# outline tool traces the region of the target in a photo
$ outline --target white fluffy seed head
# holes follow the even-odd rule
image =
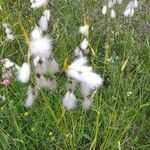
[[[89,43],[87,39],[86,38],[84,39],[83,40],[80,45],[81,49],[85,51],[86,51],[89,45]]]
[[[33,0],[35,1],[31,0],[30,0],[31,4],[31,8],[38,8],[43,6],[47,4],[48,0]]]
[[[88,36],[89,34],[89,25],[86,24],[86,25],[80,27],[79,29],[79,33],[83,34],[84,36]]]
[[[118,5],[119,4],[122,4],[123,0],[117,0]]]
[[[102,14],[105,15],[107,11],[107,6],[105,4],[102,9]]]
[[[41,16],[40,20],[39,21],[39,26],[42,31],[47,31],[48,27],[48,21],[46,17],[45,16]]]
[[[116,16],[116,14],[113,8],[111,11],[111,18],[115,18]]]
[[[108,8],[112,8],[114,5],[114,4],[113,0],[109,0],[108,3]]]
[[[32,106],[38,94],[38,89],[36,87],[32,87],[31,84],[28,88],[27,93],[27,97],[25,103],[25,107],[28,108]]]
[[[34,40],[40,39],[42,37],[42,33],[41,29],[37,26],[35,26],[31,33],[31,39]]]
[[[63,105],[66,109],[70,109],[69,110],[74,108],[76,105],[76,98],[73,92],[71,91],[67,91],[65,95],[65,97],[64,95],[62,102],[63,100]]]
[[[87,84],[85,83],[81,83],[81,91],[83,96],[86,97],[90,94],[91,90]]]
[[[83,55],[83,54],[80,48],[78,47],[77,46],[74,50],[74,55],[77,57],[82,57]]]
[[[29,47],[31,51],[31,54],[36,57],[36,56],[45,57],[49,57],[51,53],[52,45],[52,40],[51,38],[47,36],[42,36],[44,37],[40,37],[39,39],[31,39],[30,42]]]
[[[29,81],[30,77],[30,65],[28,63],[24,63],[21,68],[17,71],[17,78],[20,82],[25,83],[27,83]]]
[[[50,10],[47,9],[43,11],[43,17],[44,15],[49,22],[50,19],[50,14],[51,16],[50,11]]]
[[[59,66],[55,59],[53,58],[55,57],[51,57],[49,58],[48,59],[48,72],[55,73],[59,72]]]

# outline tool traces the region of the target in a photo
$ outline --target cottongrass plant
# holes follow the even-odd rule
[[[89,109],[92,104],[93,100],[91,97],[91,91],[95,91],[97,88],[103,84],[103,78],[99,75],[94,72],[91,66],[88,65],[88,59],[86,55],[89,53],[89,48],[88,50],[89,45],[90,45],[88,40],[89,32],[89,25],[85,24],[85,25],[80,27],[79,29],[79,33],[81,33],[83,37],[83,39],[80,45],[80,49],[79,47],[76,47],[74,51],[75,59],[65,70],[66,75],[73,80],[70,81],[70,79],[67,85],[67,91],[64,97],[63,98],[63,106],[68,109],[71,109],[75,107],[77,102],[77,101],[76,97],[74,93],[75,93],[76,84],[79,84],[82,94],[84,98],[83,107],[85,109]]]
[[[119,5],[123,3],[123,0],[108,0],[107,4],[105,4],[102,8],[102,14],[105,15],[106,15],[107,11],[110,9],[111,9],[110,12],[110,14],[111,18],[115,18],[116,16],[116,11],[114,10],[114,6],[118,4],[119,4]],[[127,7],[126,7],[124,12],[123,13],[124,16],[126,17],[130,16],[129,17],[133,16],[136,8],[138,8],[139,4],[138,0],[132,0],[128,3]]]

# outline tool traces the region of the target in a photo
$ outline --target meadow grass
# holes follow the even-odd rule
[[[32,108],[27,109],[23,106],[26,95],[27,84],[21,84],[14,78],[10,86],[6,87],[0,85],[0,92],[6,96],[6,101],[0,104],[0,149],[5,150],[47,150],[45,149],[54,150],[92,150],[96,149],[107,150],[127,150],[133,149],[146,150],[150,149],[150,67],[150,18],[149,14],[150,10],[150,4],[149,0],[141,0],[142,6],[138,10],[133,18],[126,18],[122,15],[125,5],[118,6],[117,11],[117,18],[111,19],[109,15],[103,16],[100,11],[105,1],[91,0],[52,0],[50,6],[52,17],[48,31],[53,39],[53,50],[55,58],[62,68],[65,58],[69,57],[68,64],[73,60],[73,50],[80,42],[82,37],[78,34],[78,29],[83,22],[83,16],[89,16],[90,24],[90,34],[89,39],[93,48],[96,53],[95,57],[89,54],[90,62],[96,71],[104,76],[105,81],[103,87],[99,88],[94,97],[94,106],[88,111],[83,110],[81,104],[83,98],[79,90],[77,91],[78,99],[78,107],[73,110],[65,111],[62,107],[62,97],[65,93],[65,89],[66,77],[55,76],[59,87],[54,91],[41,90],[39,95],[35,103]],[[26,44],[19,23],[20,20],[29,34],[31,29],[39,19],[43,9],[30,9],[30,1],[20,0],[13,1],[11,0],[1,0],[2,12],[1,10],[0,22],[9,22],[16,39],[12,42],[8,42],[4,40],[5,34],[1,24],[0,31],[0,59],[4,58],[8,58],[20,65],[26,61],[27,52],[28,48]],[[106,61],[112,57],[114,62]],[[131,92],[130,96],[127,92]]]

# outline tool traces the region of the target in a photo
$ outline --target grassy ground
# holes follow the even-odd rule
[[[27,85],[23,85],[14,79],[12,83],[9,87],[0,86],[0,92],[4,94],[7,98],[6,102],[0,104],[0,149],[5,150],[35,150],[57,149],[68,150],[76,150],[98,149],[105,150],[113,149],[126,150],[131,149],[146,150],[150,149],[150,68],[150,18],[149,14],[150,10],[150,4],[149,0],[141,0],[142,6],[136,13],[133,18],[123,18],[122,12],[126,5],[119,6],[117,9],[117,17],[112,20],[109,15],[105,17],[101,15],[101,8],[104,1],[92,0],[63,0],[52,0],[50,8],[52,12],[52,18],[48,32],[53,36],[54,47],[53,52],[61,67],[67,55],[71,63],[74,49],[80,42],[81,38],[78,32],[78,28],[83,22],[83,17],[88,14],[90,18],[90,42],[96,52],[96,56],[89,56],[91,63],[95,70],[103,75],[105,80],[104,86],[98,90],[95,96],[94,105],[91,110],[85,111],[81,107],[82,96],[78,92],[78,107],[73,110],[65,112],[64,117],[60,122],[62,112],[61,103],[61,99],[65,92],[64,86],[66,79],[65,77],[56,77],[58,82],[58,87],[54,92],[46,90],[42,90],[36,102],[32,108],[28,109],[24,108],[23,104],[26,96],[26,91]],[[8,58],[21,65],[26,59],[27,48],[18,22],[19,18],[29,33],[31,28],[41,16],[42,9],[34,10],[30,8],[30,2],[23,0],[1,0],[2,12],[1,10],[0,22],[9,22],[16,39],[12,42],[4,42],[5,33],[1,25],[0,28],[0,58]],[[115,62],[107,62],[106,60],[112,56]],[[128,95],[129,91],[133,94]]]

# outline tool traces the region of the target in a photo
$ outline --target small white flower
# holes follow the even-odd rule
[[[47,9],[43,11],[43,17],[44,15],[49,22],[50,19],[50,10]]]
[[[55,73],[59,72],[59,66],[55,59],[53,58],[55,57],[51,57],[49,58],[48,59],[48,72]]]
[[[89,43],[87,39],[86,38],[81,42],[80,46],[82,50],[86,51],[89,45]]]
[[[107,11],[107,6],[105,4],[102,9],[102,14],[105,15]]]
[[[81,49],[78,47],[77,46],[74,50],[74,55],[77,57],[82,57],[83,55]]]
[[[116,16],[116,14],[113,8],[111,11],[111,18],[115,18]]]
[[[37,96],[38,92],[37,88],[36,87],[32,87],[31,84],[28,88],[27,92],[27,96],[25,104],[25,108],[26,106],[28,108],[32,106]]]
[[[50,37],[46,36],[41,36],[43,37],[38,37],[40,38],[36,39],[31,38],[29,46],[31,51],[31,54],[34,56],[49,57],[51,53],[52,45],[52,39]]]
[[[20,82],[25,83],[27,83],[29,81],[30,75],[30,65],[28,63],[24,63],[21,68],[17,71],[17,78]]]
[[[65,95],[63,99],[63,106],[67,109],[73,109],[76,105],[76,98],[74,94],[70,89],[70,91],[68,90]]]
[[[86,110],[90,108],[92,106],[93,100],[91,97],[87,96],[84,100],[82,106],[83,104],[83,108]]]
[[[31,0],[29,1],[33,4],[31,4],[31,8],[38,8],[43,6],[46,5],[48,0]]]
[[[39,25],[42,31],[47,31],[48,27],[48,21],[46,17],[45,16],[41,16],[40,20],[39,21]]]
[[[79,32],[80,33],[84,35],[84,36],[88,36],[89,32],[89,25],[86,24],[86,25],[80,27]]]

